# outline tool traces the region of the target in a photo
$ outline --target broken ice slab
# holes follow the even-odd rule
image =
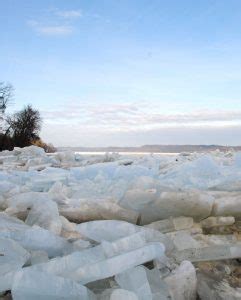
[[[116,281],[122,289],[125,289],[133,292],[137,295],[139,300],[147,300],[151,299],[152,300],[152,292],[149,283],[147,279],[146,271],[145,271],[144,267],[139,266],[134,268],[126,270],[126,271],[116,275],[115,278]]]
[[[21,271],[16,273],[14,277],[11,292],[14,300],[31,300],[35,299],[44,300],[57,300],[61,299],[65,300],[95,300],[96,298],[94,294],[84,286],[71,280],[45,273],[41,272],[37,272],[26,268]]]
[[[231,195],[224,193],[224,195],[222,197],[221,195],[214,201],[213,212],[212,214],[215,216],[232,216],[238,219],[240,219],[241,209],[241,198],[239,193],[237,194],[236,192],[235,194],[231,193]]]
[[[34,204],[30,210],[27,217],[25,221],[29,226],[37,225],[52,232],[53,233],[58,235],[61,233],[62,225],[59,214],[57,204],[51,200],[47,200],[43,201],[34,203]]]
[[[115,287],[117,288],[112,288],[106,289],[100,294],[98,294],[98,300],[138,300],[138,298],[134,293],[127,290],[119,289],[121,288]]]
[[[77,225],[77,229],[80,234],[89,239],[99,242],[103,241],[103,240],[111,242],[124,237],[129,236],[144,229],[143,228],[124,221],[112,220],[100,220],[96,221],[92,221],[83,223]]]
[[[61,220],[59,219],[59,215],[58,208],[57,204],[53,201],[51,199],[47,193],[29,192],[25,193],[18,194],[8,199],[8,207],[5,212],[10,215],[26,215],[26,224],[31,225],[37,225],[51,231],[56,234],[60,234],[62,226]]]
[[[9,272],[4,275],[0,276],[0,300],[1,298],[1,294],[6,292],[7,291],[11,290],[13,279],[17,271],[21,270],[21,268],[19,268],[14,271]]]
[[[157,201],[159,194],[157,190],[158,189],[149,189],[137,188],[133,188],[135,189],[131,189],[127,190],[124,196],[121,200],[120,205],[128,209],[134,210],[141,211],[149,204],[154,202]]]
[[[26,157],[30,156],[31,157],[35,157],[46,156],[46,154],[43,148],[38,147],[33,145],[29,146],[24,148],[14,147],[14,149],[12,153],[15,155],[26,156]]]
[[[26,230],[18,231],[12,231],[0,232],[0,238],[8,238],[13,240],[19,243],[23,247],[28,250],[39,250],[46,251],[50,258],[55,257],[67,253],[72,250],[72,245],[68,241],[63,238],[56,235],[49,231],[37,226],[33,226]]]
[[[112,300],[138,300],[141,298],[138,298],[136,294],[130,291],[122,289],[115,289],[111,294],[109,299]]]
[[[138,192],[135,196],[131,195],[131,199],[134,199],[131,205],[132,209],[140,213],[141,217],[141,224],[148,224],[152,222],[157,221],[171,217],[178,217],[182,216],[191,217],[198,221],[205,218],[209,217],[211,213],[214,197],[208,193],[197,191],[193,191],[189,192],[163,192],[156,198],[154,199],[144,198],[149,201],[139,203]],[[128,191],[123,199],[119,203],[121,206],[129,208],[128,202],[130,198],[130,193],[134,194],[134,191]]]
[[[8,239],[0,238],[0,276],[7,274],[9,272],[16,270],[20,268],[26,263],[30,256],[29,252],[28,252],[16,242],[10,239]]]
[[[174,251],[173,254],[174,258],[179,262],[181,262],[185,260],[188,260],[192,262],[205,261],[220,260],[231,259],[240,258],[241,256],[241,244],[235,243],[231,244],[215,245],[214,246],[194,248],[187,249],[180,251]]]
[[[194,266],[188,261],[183,261],[179,267],[169,276],[165,278],[165,282],[167,283],[169,290],[172,296],[172,299],[179,300],[196,300],[197,292],[197,281],[196,272]]]
[[[115,275],[128,269],[141,264],[160,258],[164,255],[164,246],[159,243],[150,243],[138,249],[105,259],[105,260],[94,263],[92,265],[88,265],[81,267],[75,271],[74,278],[84,284],[94,281],[110,277]]]
[[[205,154],[199,155],[193,154],[193,157],[184,160],[180,163],[178,163],[168,170],[165,174],[161,174],[159,178],[163,186],[167,186],[171,187],[176,190],[181,189],[197,189],[204,190],[209,188],[216,184],[218,180],[222,177],[222,168],[214,158],[213,154]]]
[[[175,232],[172,232],[167,234],[167,235],[173,242],[177,250],[181,250],[193,248],[197,248],[199,247],[199,243],[193,238],[189,232],[183,231],[179,231]]]
[[[31,256],[30,259],[31,265],[34,265],[35,264],[47,262],[49,260],[47,252],[43,251],[32,251],[30,252]]]
[[[11,286],[14,275],[16,271],[20,270],[23,265],[27,262],[30,256],[30,254],[23,248],[17,243],[15,241],[8,239],[4,239],[0,238],[0,293],[11,289]]]
[[[170,300],[171,298],[171,296],[168,287],[166,283],[162,278],[163,274],[158,268],[155,268],[150,270],[146,268],[145,268],[148,281],[149,282],[152,293],[152,296],[153,300]]]
[[[117,240],[112,242],[111,243],[103,240],[101,244],[103,249],[108,257],[114,256],[127,251],[134,250],[134,249],[142,247],[148,243],[153,242],[158,242],[162,243],[165,247],[165,252],[168,253],[172,251],[174,247],[173,242],[165,235],[157,231],[150,229],[146,229],[136,233]]]
[[[72,205],[70,200],[68,205],[60,205],[59,210],[60,214],[67,218],[70,222],[80,223],[89,221],[102,220],[121,220],[136,224],[139,215],[137,212],[133,211],[123,208],[113,201],[109,199],[101,199],[94,201],[85,199],[78,202],[78,204]]]
[[[38,264],[31,267],[32,270],[43,272],[60,276],[67,278],[73,278],[73,274],[81,266],[85,267],[87,265],[92,264],[105,259],[106,257],[104,252],[101,246],[98,246],[80,251],[61,257],[57,257],[48,261],[47,263]]]
[[[172,218],[171,216],[171,218],[154,222],[151,223],[147,225],[145,225],[145,227],[155,229],[153,230],[157,230],[163,233],[167,233],[169,232],[187,229],[191,228],[193,225],[193,218],[189,217],[182,217]]]
[[[33,176],[30,177],[26,184],[27,187],[31,190],[37,192],[48,192],[53,185],[57,182],[60,182],[66,185],[68,184],[69,180],[69,171],[63,169],[57,168],[46,168],[46,169],[40,172],[33,173]]]
[[[29,228],[29,226],[27,225],[22,221],[14,217],[12,217],[3,212],[0,212],[0,232],[5,231],[20,231],[25,230]]]
[[[115,276],[115,279],[120,286],[122,288],[133,292],[137,295],[139,300],[165,300],[170,299],[168,290],[165,282],[161,280],[161,275],[158,269],[149,270],[141,265],[137,267],[133,268],[119,274]]]
[[[209,228],[221,226],[229,226],[234,224],[235,222],[235,218],[232,216],[229,216],[225,217],[208,217],[208,218],[203,220],[200,222],[202,227],[205,228]]]
[[[54,259],[46,263],[36,265],[31,267],[35,270],[48,272],[49,273],[65,277],[78,281],[84,284],[106,278],[113,276],[135,266],[151,261],[155,259],[159,259],[163,257],[165,248],[161,243],[155,242],[157,243],[149,243],[139,248],[124,252],[120,252],[114,256],[108,257],[101,245],[96,247],[73,253],[73,254],[60,258]]]

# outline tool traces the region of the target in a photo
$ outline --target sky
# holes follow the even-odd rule
[[[0,0],[0,81],[11,82],[14,87],[14,103],[7,112],[16,111],[30,103],[41,112],[43,123],[41,134],[42,139],[57,146],[138,146],[148,144],[208,144],[241,145],[241,0],[235,0],[102,0],[6,0]]]

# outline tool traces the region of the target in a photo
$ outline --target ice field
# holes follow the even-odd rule
[[[21,300],[48,299],[150,300],[241,299],[241,183],[241,152],[220,152],[166,155],[120,154],[116,153],[99,155],[82,154],[69,151],[48,155],[40,148],[33,146],[21,149],[0,152],[0,298]]]

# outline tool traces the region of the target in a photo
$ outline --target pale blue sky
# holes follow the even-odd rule
[[[241,1],[237,0],[198,1],[176,0],[70,0],[42,1],[28,0],[0,0],[0,26],[1,38],[0,53],[1,81],[9,81],[15,86],[15,105],[10,109],[19,109],[25,104],[31,103],[41,111],[44,121],[42,136],[46,141],[51,141],[58,146],[87,146],[132,145],[168,143],[240,144],[241,128]]]

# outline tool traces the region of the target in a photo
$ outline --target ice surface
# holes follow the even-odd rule
[[[0,276],[4,275],[21,267],[26,263],[30,256],[28,252],[16,242],[12,240],[0,238]]]
[[[152,294],[150,286],[148,281],[147,278],[145,270],[143,267],[135,267],[137,268],[130,269],[126,271],[115,276],[115,279],[120,286],[122,288],[133,292],[137,295],[140,300],[144,299],[149,300],[147,299],[152,299]]]
[[[119,252],[112,256],[108,256],[108,253],[100,246],[99,246],[71,254],[62,258],[57,258],[46,263],[36,265],[32,267],[35,270],[43,271],[75,280],[84,284],[113,276],[135,266],[160,258],[164,255],[164,247],[161,243],[155,242],[157,243],[150,243],[138,248],[124,251],[120,248]]]
[[[171,218],[164,220],[154,222],[147,225],[146,226],[146,227],[151,228],[155,230],[157,230],[163,233],[187,229],[191,228],[193,225],[193,218],[189,217],[179,217],[175,218]]]
[[[53,257],[61,255],[71,250],[71,244],[65,239],[54,234],[49,231],[44,229],[37,226],[33,226],[26,230],[20,231],[12,231],[0,232],[0,238],[8,238],[13,240],[19,243],[23,247],[28,250],[40,250],[48,252],[49,257]]]
[[[231,244],[229,244],[225,245],[225,244],[206,247],[201,247],[191,248],[179,251],[176,251],[175,256],[176,260],[180,262],[184,260],[188,260],[192,262],[205,261],[232,259],[238,258],[241,257],[241,244],[235,243]]]
[[[14,217],[9,216],[5,213],[4,212],[0,212],[0,232],[9,231],[18,231],[27,230],[29,227],[22,221]]]
[[[179,267],[174,271],[174,273],[167,277],[165,280],[169,288],[170,292],[172,295],[173,299],[178,300],[195,300],[196,298],[196,293],[197,281],[196,272],[194,266],[188,261],[183,261]]]
[[[120,286],[122,288],[133,292],[137,295],[139,300],[146,300],[150,299],[156,300],[154,299],[164,300],[168,299],[169,293],[167,289],[167,286],[165,282],[161,280],[161,275],[157,269],[149,270],[141,266],[133,268],[119,274],[115,276],[115,279]]]
[[[183,154],[170,156],[162,155],[120,155],[116,154],[94,155],[77,154],[71,151],[51,154],[47,154],[40,148],[33,146],[25,148],[16,148],[12,151],[0,152],[0,293],[11,289],[12,299],[96,299],[102,300],[129,299],[154,299],[195,300],[197,287],[200,299],[240,299],[240,268],[238,260],[241,256],[240,232],[241,200],[241,154],[233,152],[225,153],[220,152]],[[219,266],[219,278],[211,278],[218,273],[213,271],[213,264],[218,260],[225,261],[227,272]],[[205,264],[203,282],[197,284],[196,271],[200,269],[200,264]]]
[[[61,231],[62,225],[61,221],[59,217],[59,213],[57,204],[51,200],[47,193],[30,192],[24,193],[11,197],[8,201],[8,207],[5,212],[10,215],[15,215],[26,216],[26,224],[31,225],[29,226],[37,225],[43,228],[47,229],[56,234],[59,234]]]
[[[209,228],[221,226],[226,226],[233,225],[235,222],[235,218],[232,216],[228,216],[230,217],[210,217],[201,221],[201,226],[204,228]]]
[[[114,201],[109,199],[89,200],[83,199],[85,200],[79,200],[77,204],[76,201],[69,201],[67,205],[61,205],[59,208],[60,213],[64,216],[69,220],[73,222],[80,223],[95,220],[106,220],[110,219],[121,220],[126,221],[132,223],[136,223],[138,219],[139,215],[137,212],[129,210],[124,208],[119,205]]]
[[[35,299],[48,300],[53,299],[60,300],[58,299],[88,300],[94,300],[97,298],[87,288],[71,280],[56,276],[40,272],[37,272],[29,269],[25,269],[15,274],[12,289],[12,295],[14,300],[31,300]]]
[[[211,195],[203,192],[201,193],[196,191],[188,192],[162,192],[159,196],[154,190],[153,193],[149,192],[148,196],[143,195],[145,202],[139,199],[139,192],[131,190],[133,191],[128,191],[123,199],[120,203],[123,207],[130,208],[140,213],[141,217],[141,223],[146,224],[163,219],[170,217],[182,217],[180,216],[192,217],[197,220],[200,220],[210,216],[214,199]]]
[[[136,295],[135,293],[122,289],[115,289],[111,294],[109,299],[112,300],[139,300],[139,299]]]
[[[104,240],[107,241],[114,241],[121,238],[131,235],[140,231],[143,230],[142,228],[124,221],[110,220],[105,220],[101,221],[97,221],[87,222],[77,225],[77,230],[84,236],[95,241],[100,242]]]

